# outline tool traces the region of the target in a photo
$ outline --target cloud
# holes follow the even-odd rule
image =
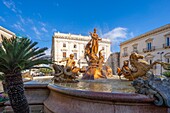
[[[5,22],[7,21],[2,17],[0,15],[0,21]]]
[[[22,24],[25,24],[25,19],[20,15],[18,15],[19,18]]]
[[[21,23],[19,22],[16,23],[11,26],[17,29],[17,30],[25,32],[25,29],[23,28]]]
[[[28,18],[26,19],[27,21],[27,23],[32,24],[34,23],[32,19]]]
[[[47,48],[49,49],[45,51],[46,56],[47,55],[51,55],[51,48]]]
[[[134,37],[134,36],[133,32],[131,32],[129,33],[127,28],[121,27],[117,27],[108,32],[102,35],[101,37],[105,38],[110,39],[112,43],[111,48],[111,50],[115,52],[115,51],[119,51],[119,47],[120,43],[130,38]]]
[[[12,10],[13,12],[17,13],[17,10],[15,4],[12,0],[3,0],[3,4],[8,8]]]
[[[39,22],[40,25],[44,27],[46,26],[46,23],[42,22]]]
[[[44,27],[41,28],[42,31],[47,33],[49,31]]]
[[[116,27],[118,28],[115,28],[108,32],[103,35],[103,37],[108,38],[112,40],[116,39],[117,38],[126,38],[127,36],[127,28],[120,27]]]
[[[57,30],[58,29],[54,28],[53,27],[52,32],[56,32]]]
[[[36,35],[37,37],[37,38],[41,39],[40,36],[41,34],[39,30],[34,26],[33,25],[32,29]]]

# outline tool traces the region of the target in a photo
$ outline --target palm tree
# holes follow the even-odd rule
[[[42,58],[45,54],[44,51],[48,49],[46,48],[41,48],[35,47],[37,44],[37,42],[32,42],[30,39],[26,38],[21,38],[15,37],[17,38],[11,37],[13,38],[7,39],[7,38],[2,36],[3,42],[2,41],[2,45],[0,48],[0,72],[4,73],[5,78],[5,82],[7,89],[7,91],[11,105],[15,113],[29,113],[29,108],[27,100],[24,94],[24,88],[21,72],[23,70],[34,68],[35,65],[44,64],[48,64],[51,62],[47,60]]]

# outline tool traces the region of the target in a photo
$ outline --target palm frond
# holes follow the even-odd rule
[[[30,39],[26,38],[20,38],[16,37],[16,38],[7,39],[6,37],[2,36],[3,41],[2,43],[2,47],[0,47],[0,72],[3,72],[4,74],[15,73],[19,72],[26,69],[29,69],[35,66],[36,65],[44,64],[48,64],[51,63],[50,61],[42,58],[45,54],[45,50],[49,49],[47,48],[40,48],[35,46],[39,43],[35,42],[32,42]]]

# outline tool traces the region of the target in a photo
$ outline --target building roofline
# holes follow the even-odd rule
[[[86,37],[90,39],[91,38],[89,34],[89,36],[85,36],[81,35],[82,34],[76,34],[66,33],[54,32],[54,35],[51,37],[56,38],[57,38],[59,37],[55,35],[61,35],[60,39],[61,38],[67,39],[65,38],[70,39],[69,37],[76,37],[75,39],[77,40],[77,37],[83,37],[81,38],[80,40],[88,41],[88,39],[83,39],[84,36],[85,37]],[[102,42],[106,42],[111,44],[111,40],[110,39],[102,38],[103,39]],[[73,40],[74,40],[74,39],[73,38]]]
[[[123,45],[131,42],[142,38],[147,36],[152,35],[154,34],[162,31],[170,28],[170,24],[166,24],[166,25],[160,27],[153,30],[152,30],[140,35],[130,39],[121,43],[120,44],[121,47]]]
[[[14,34],[12,31],[10,31],[7,29],[1,26],[0,25],[0,30],[4,31],[5,32],[14,36],[15,36],[15,32]]]

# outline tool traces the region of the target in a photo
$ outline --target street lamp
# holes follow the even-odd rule
[[[164,52],[159,52],[156,54],[160,54],[160,60],[162,63],[162,54],[163,56]],[[162,77],[162,64],[161,66],[161,73],[160,73]]]

